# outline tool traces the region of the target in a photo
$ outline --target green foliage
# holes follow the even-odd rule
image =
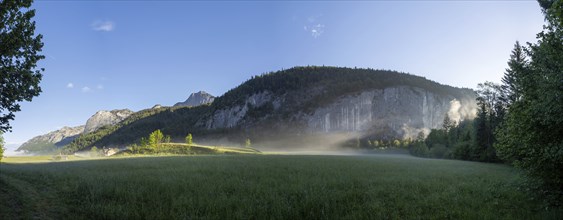
[[[443,121],[442,128],[447,134],[453,126],[454,127],[456,122],[451,120],[448,114],[446,113]]]
[[[42,40],[42,35],[35,35],[35,22],[31,20],[35,15],[35,10],[29,10],[32,0],[2,0],[0,4],[0,95],[1,99],[0,104],[0,131],[7,131],[11,129],[9,122],[15,118],[14,112],[20,111],[20,106],[18,103],[22,101],[31,101],[34,97],[39,95],[41,91],[39,84],[42,78],[42,69],[37,69],[37,62],[45,58],[45,56],[39,54],[42,50],[43,45]]]
[[[93,156],[100,156],[100,152],[98,148],[95,146],[93,146],[90,151],[90,155]]]
[[[170,135],[166,135],[164,138],[163,143],[171,143],[171,139]]]
[[[245,146],[246,148],[250,148],[252,144],[251,145],[251,141],[248,137],[245,141]]]
[[[373,143],[373,147],[375,148],[380,147],[381,143],[380,145],[380,141],[376,140],[374,140]]]
[[[508,63],[509,68],[507,68],[504,75],[502,79],[502,88],[504,91],[505,97],[503,97],[508,106],[517,101],[522,95],[522,83],[523,77],[526,73],[527,69],[526,66],[528,65],[524,51],[524,49],[517,40],[509,60]]]
[[[164,143],[164,137],[163,133],[159,130],[156,130],[149,135],[148,141],[149,147],[153,149],[158,150],[162,143]]]
[[[433,144],[431,148],[430,147],[429,155],[434,158],[441,158],[439,159],[445,158],[449,158],[449,151],[447,147],[446,149],[446,146],[442,144]]]
[[[187,133],[189,134],[185,137],[185,143],[189,145],[192,145],[193,143],[193,138],[191,133]]]
[[[424,141],[416,141],[409,146],[409,153],[412,155],[420,157],[430,157],[430,153],[428,148]]]
[[[393,147],[399,148],[400,146],[401,148],[401,141],[397,139],[396,138],[393,142]]]
[[[425,144],[428,146],[433,146],[434,144],[438,144],[447,145],[448,143],[447,138],[447,134],[445,130],[437,129],[432,129],[428,136],[427,136],[425,140]]]
[[[543,8],[547,23],[542,32],[537,35],[538,43],[529,43],[525,50],[529,62],[520,62],[512,57],[509,62],[509,70],[505,75],[513,80],[505,81],[505,88],[517,88],[509,94],[514,97],[506,115],[506,119],[497,132],[496,137],[498,141],[495,146],[500,157],[525,170],[535,181],[540,191],[552,199],[554,205],[562,205],[563,191],[563,135],[563,28],[562,20],[563,8],[562,1],[549,1],[545,0],[539,2]],[[515,48],[514,55],[519,48]],[[512,62],[518,65],[510,65]]]
[[[5,143],[2,135],[4,133],[0,132],[0,161],[2,160],[5,149],[4,146]]]
[[[453,159],[470,160],[474,160],[473,154],[474,152],[474,145],[469,141],[461,141],[459,142],[455,142],[452,147],[452,157]]]

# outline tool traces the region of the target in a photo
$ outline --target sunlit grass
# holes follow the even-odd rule
[[[143,219],[183,219],[187,218],[236,219],[390,219],[512,219],[561,218],[561,210],[547,211],[518,188],[522,180],[516,169],[502,165],[446,160],[423,159],[406,156],[381,155],[361,156],[299,156],[277,155],[238,155],[234,156],[208,156],[136,157],[35,164],[1,163],[0,168],[0,199],[13,202],[0,204],[0,219],[10,219],[16,216],[37,216],[46,218]]]

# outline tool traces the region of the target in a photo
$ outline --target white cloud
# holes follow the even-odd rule
[[[105,89],[104,88],[104,86],[100,84],[99,85],[98,84],[96,88],[99,90]]]
[[[308,26],[304,26],[304,30],[307,32],[309,32],[313,38],[317,38],[321,36],[324,32],[325,25],[321,24],[315,24],[317,25]]]
[[[85,92],[90,92],[91,90],[91,88],[90,88],[86,86],[82,88],[81,91],[87,93]]]
[[[91,24],[93,30],[98,31],[103,31],[107,32],[112,31],[115,29],[115,25],[114,22],[110,21],[103,21],[100,20],[93,22],[92,25]]]
[[[320,19],[324,16],[321,14],[317,15],[309,16],[305,25],[303,28],[305,32],[310,33],[313,38],[317,38],[321,36],[324,32],[325,26],[324,24],[320,23],[322,19]]]
[[[66,87],[69,88],[74,88],[74,84],[71,82],[69,82]]]

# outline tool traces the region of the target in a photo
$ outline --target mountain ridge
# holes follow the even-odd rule
[[[177,140],[182,140],[187,133],[193,133],[198,141],[218,143],[240,143],[246,138],[252,138],[258,145],[277,141],[281,143],[284,139],[307,139],[306,136],[318,136],[322,138],[334,135],[350,138],[373,138],[378,139],[411,138],[421,132],[427,132],[431,129],[439,127],[446,113],[460,120],[473,117],[476,109],[475,99],[476,95],[474,90],[443,85],[419,76],[394,71],[337,67],[310,67],[297,67],[255,76],[217,98],[212,103],[194,107],[166,107],[157,111],[146,111],[135,120],[119,123],[109,130],[91,135],[80,142],[72,142],[66,149],[70,151],[86,149],[92,146],[123,146],[138,142],[140,138],[157,129]],[[339,139],[335,143],[345,142]]]
[[[41,135],[35,136],[18,147],[16,151],[23,151],[27,153],[45,153],[54,151],[70,143],[81,134],[94,132],[99,129],[105,126],[111,126],[123,120],[133,113],[133,111],[126,109],[118,109],[110,111],[102,110],[98,111],[88,119],[84,125],[69,127],[66,126],[60,129]]]

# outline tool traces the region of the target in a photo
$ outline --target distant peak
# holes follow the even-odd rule
[[[215,97],[212,95],[204,91],[197,91],[199,92],[191,93],[186,101],[177,103],[173,106],[188,106],[192,107],[201,105],[208,104],[214,101]]]

